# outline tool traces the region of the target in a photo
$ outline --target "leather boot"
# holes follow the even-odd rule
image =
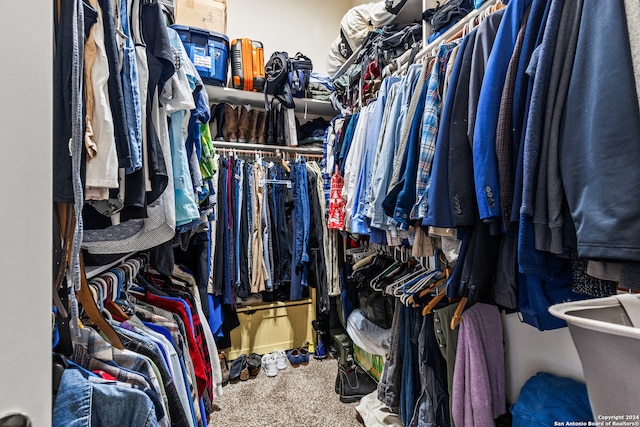
[[[339,384],[340,390],[340,401],[344,403],[351,403],[356,402],[366,395],[374,391],[377,387],[377,385],[373,379],[369,377],[369,375],[356,365],[339,365],[338,375],[340,376]]]
[[[238,124],[238,142],[247,142],[248,137],[251,124],[251,118],[253,114],[254,110],[250,109],[246,106],[239,106],[240,112]]]
[[[239,131],[238,126],[238,107],[227,103],[224,103],[224,127],[226,131],[226,137],[229,142],[238,142],[238,135]]]
[[[225,353],[223,352],[219,353],[219,359],[221,368],[222,378],[222,386],[226,386],[229,382],[229,377],[230,375],[229,368]]]
[[[257,142],[260,144],[266,144],[266,133],[267,129],[268,113],[265,111],[260,111],[258,114],[257,137]]]
[[[225,111],[225,106],[221,102],[220,104],[216,104],[211,107],[211,112],[210,129],[215,141],[223,141],[225,140],[223,131]],[[215,122],[215,128],[213,127]]]
[[[271,108],[267,113],[265,129],[265,134],[266,144],[271,145],[275,145],[276,141],[276,128],[277,106]]]
[[[260,117],[260,113],[256,110],[252,110],[251,119],[248,136],[248,139],[247,137],[249,143],[257,143],[258,135],[257,133],[258,129],[258,121]]]
[[[286,144],[285,133],[285,129],[286,109],[281,106],[277,114],[276,129],[276,138],[275,145],[285,146]]]

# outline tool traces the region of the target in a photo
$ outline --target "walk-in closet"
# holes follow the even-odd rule
[[[6,153],[0,158],[4,284],[0,312],[0,427],[284,426],[345,427],[640,426],[640,168],[640,6],[636,0],[264,0],[38,0],[6,3],[0,20],[6,66],[1,84],[5,102],[0,119]]]

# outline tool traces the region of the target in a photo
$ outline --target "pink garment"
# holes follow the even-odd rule
[[[342,196],[342,190],[344,186],[344,180],[337,169],[331,179],[330,199],[329,201],[328,218],[327,229],[345,230],[346,205],[346,201]]]
[[[463,313],[463,320],[459,327],[459,331],[453,383],[452,400],[452,411],[455,427],[495,426],[495,419],[506,412],[505,375],[504,350],[502,324],[498,308],[494,306],[480,303],[476,303]]]

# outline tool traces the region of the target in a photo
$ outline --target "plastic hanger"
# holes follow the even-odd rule
[[[86,313],[93,322],[106,336],[111,344],[115,347],[122,350],[124,347],[119,337],[111,325],[104,319],[91,295],[88,286],[82,253],[80,253],[81,288],[77,293],[77,299],[82,305]]]
[[[448,279],[445,277],[439,277],[437,280],[430,282],[426,288],[423,288],[418,292],[412,296],[409,301],[410,304],[416,304],[418,300],[420,300],[426,296]]]
[[[430,284],[437,273],[437,271],[433,271],[428,273],[423,277],[421,277],[416,280],[406,284],[402,286],[403,294],[400,299],[403,304],[408,305],[414,305],[415,301],[414,297],[417,293],[422,291],[426,285],[429,289],[431,286]]]
[[[400,277],[386,287],[384,293],[388,295],[395,295],[395,290],[402,287],[406,283],[416,278],[425,273],[425,270],[421,269],[411,271]]]
[[[392,276],[403,270],[404,264],[398,261],[393,261],[395,262],[382,272],[376,276],[370,281],[370,285],[374,290],[378,291],[382,291],[383,289],[377,285],[384,279],[387,277]]]
[[[286,172],[289,173],[291,172],[291,170],[289,166],[283,157],[282,159],[281,157],[281,163]]]

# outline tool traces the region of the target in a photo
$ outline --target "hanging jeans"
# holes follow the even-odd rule
[[[309,257],[308,251],[310,228],[310,211],[309,207],[307,173],[305,161],[293,164],[291,172],[293,184],[294,210],[295,213],[292,218],[294,237],[292,273],[291,299],[302,299],[302,289],[297,286],[308,287],[308,279]]]
[[[420,380],[422,392],[417,401],[413,415],[411,425],[419,427],[450,427],[450,417],[445,362],[440,350],[436,334],[442,332],[439,328],[434,328],[435,315],[430,314],[422,318],[422,324],[418,342],[418,349]],[[448,327],[448,323],[442,327]]]
[[[132,164],[131,168],[126,168],[126,173],[131,173],[138,169],[142,168],[142,116],[140,90],[138,83],[138,71],[136,59],[135,47],[131,37],[131,33],[129,23],[127,0],[120,0],[120,28],[126,37],[122,54],[122,62],[121,77],[124,100],[124,106],[128,132]]]
[[[241,188],[242,196],[238,203],[239,210],[241,214],[240,221],[238,225],[240,238],[237,244],[239,248],[237,251],[239,254],[240,296],[246,295],[248,296],[251,290],[251,284],[249,272],[250,259],[249,261],[250,245],[249,219],[251,215],[250,208],[249,180],[248,165],[245,161],[243,167]]]
[[[390,346],[387,358],[384,365],[384,369],[378,387],[378,399],[392,410],[397,413],[400,405],[401,373],[402,373],[403,357],[402,358],[404,335],[402,332],[404,329],[404,318],[402,311],[403,306],[399,299],[395,299],[395,306],[391,329],[393,330],[392,340]]]
[[[294,202],[300,213],[295,224],[295,237],[297,249],[294,255],[294,262],[299,265],[309,263],[308,247],[309,241],[310,217],[307,176],[306,166],[305,162],[295,163],[292,171],[294,174]],[[304,287],[307,284],[303,283]]]
[[[418,310],[407,306],[401,305],[401,315],[404,319],[403,326],[401,330],[402,336],[401,344],[403,361],[402,366],[402,372],[400,392],[400,403],[399,414],[402,419],[405,426],[410,425],[416,403],[420,394],[419,372],[418,345],[418,339],[420,335],[422,320],[422,316]]]
[[[216,265],[220,267],[219,269],[222,273],[219,286],[222,288],[223,304],[235,304],[235,296],[231,284],[231,264],[228,260],[228,254],[230,254],[230,233],[228,217],[229,199],[228,191],[229,163],[225,158],[220,160],[222,181],[220,188],[220,198],[223,202],[218,207],[218,211],[219,217],[218,222],[218,226],[221,230],[222,240],[217,240],[222,243],[222,251],[216,250]]]

